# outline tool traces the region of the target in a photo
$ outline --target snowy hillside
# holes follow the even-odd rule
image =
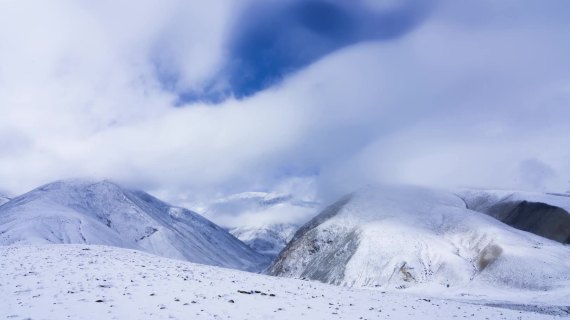
[[[298,231],[289,245],[281,253],[268,270],[270,274],[282,276],[313,279],[329,283],[362,286],[379,286],[383,288],[422,288],[428,291],[486,288],[549,292],[568,284],[570,277],[570,248],[553,241],[510,227],[485,214],[466,209],[463,200],[454,194],[413,187],[370,187],[345,197],[325,210]]]
[[[108,245],[142,250],[167,257],[188,260],[194,262],[253,271],[262,269],[268,261],[221,228],[194,212],[167,204],[143,192],[127,190],[111,182],[59,181],[41,187],[19,197],[0,207],[0,245],[59,243],[79,243]]]
[[[567,307],[568,296],[555,299],[543,293],[528,295],[507,292],[499,293],[501,300],[490,300],[485,296],[471,297],[464,302],[375,290],[341,287],[292,279],[272,277],[163,258],[132,250],[100,246],[72,245],[48,245],[44,246],[26,246],[0,247],[0,319],[19,319],[312,319],[460,319],[464,318],[501,320],[512,319],[556,319],[570,311]]]
[[[0,206],[8,202],[9,200],[10,202],[10,198],[8,198],[8,197],[1,194],[0,195]]]
[[[474,190],[464,189],[457,192],[457,195],[463,199],[467,207],[473,210],[485,213],[497,219],[518,229],[534,233],[541,236],[563,243],[570,244],[570,194],[554,194],[508,191],[498,190]]]
[[[272,258],[276,257],[279,253],[289,242],[299,227],[293,224],[266,224],[268,225],[241,227],[233,228],[229,230],[230,233],[257,252]]]

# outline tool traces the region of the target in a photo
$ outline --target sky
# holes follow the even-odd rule
[[[221,0],[199,1],[165,0],[116,1],[58,0],[0,0],[0,190],[13,196],[54,180],[81,177],[108,179],[151,192],[179,205],[239,192],[281,190],[327,202],[364,185],[379,183],[403,183],[445,188],[465,187],[498,188],[563,192],[570,189],[570,4],[565,0],[465,0]]]

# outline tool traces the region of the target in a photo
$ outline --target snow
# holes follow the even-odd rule
[[[553,240],[566,244],[570,244],[570,195],[566,194],[553,194],[537,193],[514,191],[490,190],[474,190],[464,189],[458,191],[456,194],[463,199],[467,208],[487,214],[513,227]]]
[[[570,302],[566,289],[570,283],[570,247],[508,226],[485,214],[467,209],[462,199],[450,192],[403,186],[399,187],[369,187],[347,196],[325,210],[299,230],[292,241],[269,268],[269,274],[298,278],[307,278],[340,285],[380,287],[386,290],[400,289],[412,291],[431,292],[436,296],[453,291],[461,291],[470,296],[485,295],[506,291],[523,296],[564,297]]]
[[[0,207],[0,245],[63,243],[110,245],[141,250],[167,257],[187,260],[205,264],[255,271],[263,269],[269,262],[267,258],[255,252],[221,228],[196,213],[183,208],[174,207],[140,191],[127,190],[109,181],[96,182],[77,180],[67,180],[48,184],[16,198]]]
[[[293,237],[299,226],[294,224],[268,224],[257,226],[244,226],[230,229],[229,232],[234,236],[246,244],[255,251],[259,253],[272,258],[276,257]]]
[[[453,299],[439,299],[416,294],[403,294],[399,292],[386,292],[375,288],[367,289],[350,288],[294,279],[273,277],[164,258],[129,249],[89,245],[50,245],[32,246],[20,245],[0,247],[0,318],[15,319],[381,319],[454,319],[462,318],[477,319],[555,319],[568,314],[568,307],[547,304],[523,305],[472,297],[470,301],[457,301]]]
[[[467,204],[471,208],[478,210],[483,210],[488,207],[500,202],[515,201],[519,201],[538,202],[561,208],[570,213],[570,194],[566,193],[547,193],[505,190],[489,190],[467,189],[461,189],[456,192]]]
[[[291,239],[298,227],[316,214],[319,204],[316,202],[296,197],[291,194],[281,193],[255,192],[242,192],[218,199],[211,203],[203,214],[217,221],[224,221],[230,233],[260,254],[272,259],[282,250]]]
[[[228,228],[254,227],[261,228],[268,225],[282,224],[299,225],[304,223],[317,213],[318,203],[313,201],[297,197],[291,194],[281,193],[257,192],[242,192],[217,199],[208,205],[203,212],[205,216]]]
[[[10,201],[10,198],[2,194],[0,194],[0,206]]]

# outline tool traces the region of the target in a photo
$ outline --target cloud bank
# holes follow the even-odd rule
[[[398,2],[389,0],[333,1],[242,1],[214,0],[207,3],[170,0],[119,4],[115,2],[0,0],[0,189],[15,194],[52,180],[71,177],[109,178],[162,195],[177,204],[233,192],[270,190],[293,178],[314,179],[320,197],[325,201],[367,183],[392,182],[452,187],[467,186],[563,191],[570,189],[570,40],[564,32],[570,29],[570,8],[567,0],[517,2],[475,1]]]

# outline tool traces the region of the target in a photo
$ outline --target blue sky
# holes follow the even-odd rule
[[[432,4],[431,0],[404,1],[398,6],[382,10],[375,10],[363,2],[330,1],[305,0],[301,1],[255,1],[249,3],[239,10],[224,45],[225,53],[223,64],[219,71],[206,80],[203,86],[197,89],[181,90],[177,92],[181,104],[202,101],[212,103],[220,103],[230,97],[241,99],[278,84],[286,77],[302,69],[337,50],[365,41],[391,41],[403,36],[414,29],[429,13]],[[177,71],[162,70],[160,58],[157,62],[157,72],[167,88],[176,89]]]
[[[56,179],[76,177],[109,178],[159,194],[174,202],[238,191],[272,190],[305,178],[314,187],[318,198],[330,199],[368,183],[404,183],[446,187],[466,186],[561,191],[570,190],[570,37],[570,3],[564,0],[541,1],[361,0],[284,0],[140,1],[134,2],[57,0],[48,2],[29,0],[0,0],[0,191],[15,194]]]

